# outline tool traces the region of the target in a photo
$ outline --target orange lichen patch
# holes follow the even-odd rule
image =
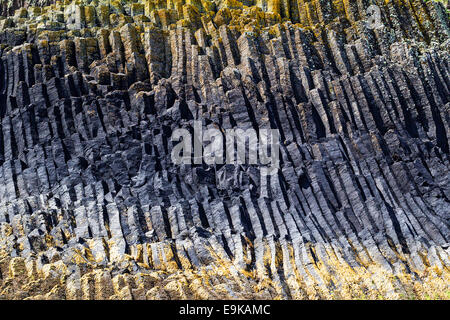
[[[3,258],[0,262],[0,266],[6,263],[8,270],[7,276],[0,284],[1,298],[85,299],[135,299],[140,298],[152,299],[157,298],[198,299],[249,298],[265,297],[271,299],[280,298],[287,293],[275,282],[271,267],[274,262],[279,272],[284,272],[286,276],[286,284],[289,288],[291,298],[298,299],[449,299],[450,274],[448,268],[428,267],[421,273],[415,275],[408,273],[403,269],[394,274],[373,262],[353,268],[332,251],[326,249],[327,257],[326,261],[317,260],[306,269],[306,278],[302,276],[296,266],[295,249],[289,244],[285,253],[275,241],[273,255],[268,242],[264,251],[264,263],[268,272],[263,275],[256,273],[255,269],[239,270],[234,274],[229,271],[234,268],[231,260],[224,260],[216,255],[215,260],[210,266],[192,269],[179,268],[175,261],[174,252],[170,245],[166,245],[160,255],[162,263],[158,270],[145,268],[135,275],[119,274],[114,276],[111,272],[113,265],[103,266],[86,262],[92,260],[88,249],[82,253],[75,251],[73,255],[84,256],[72,259],[85,270],[79,279],[75,281],[71,278],[67,266],[61,261],[45,265],[39,272],[32,260],[26,261],[22,258]],[[310,244],[310,260],[318,259],[317,249]],[[137,261],[133,256],[127,255],[121,263]],[[290,267],[293,272],[286,274]],[[141,250],[136,247],[133,252]]]

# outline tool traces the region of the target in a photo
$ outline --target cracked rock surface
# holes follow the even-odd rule
[[[23,2],[14,13],[2,8],[0,20],[0,298],[75,299],[275,299],[436,298],[449,299],[450,138],[449,13],[444,2],[416,0],[251,0],[127,1],[80,0],[49,3]],[[173,131],[181,127],[193,131],[194,121],[201,121],[205,128],[279,129],[280,135],[280,166],[278,174],[262,178],[256,165],[175,165],[171,158]],[[367,9],[375,3],[380,10],[379,27],[373,28],[367,23]]]

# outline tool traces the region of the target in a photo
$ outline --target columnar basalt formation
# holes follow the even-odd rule
[[[33,2],[0,19],[0,298],[96,299],[263,298],[299,299],[368,298],[449,298],[450,136],[449,13],[444,2],[416,0],[251,0],[103,1],[76,0],[35,7]],[[256,165],[175,165],[171,158],[172,132],[180,127],[192,130],[194,121],[202,121],[204,127],[225,129],[272,128],[280,131],[280,168],[277,174],[263,179]],[[375,4],[381,13],[374,26],[368,20],[367,9]]]

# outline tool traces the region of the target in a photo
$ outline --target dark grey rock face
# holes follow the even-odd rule
[[[98,9],[91,20],[76,7],[76,26],[49,25],[36,28],[32,12],[0,20],[0,248],[10,257],[36,258],[43,265],[60,260],[72,268],[84,263],[73,261],[74,252],[85,252],[86,263],[107,266],[119,264],[128,254],[137,260],[126,268],[136,275],[146,268],[159,269],[169,261],[162,248],[169,245],[178,269],[214,266],[216,252],[238,269],[270,277],[282,298],[297,298],[291,278],[327,285],[324,276],[316,270],[319,265],[332,269],[326,262],[333,256],[355,269],[377,264],[389,273],[416,276],[431,267],[448,268],[450,193],[449,150],[450,132],[449,21],[443,5],[414,2],[415,7],[403,8],[393,1],[382,7],[384,28],[369,30],[361,17],[364,7],[330,18],[318,16],[323,23],[309,28],[298,18],[303,27],[287,22],[253,33],[204,18],[187,18],[189,26],[170,25],[153,14],[147,25],[137,18],[115,23],[112,17],[107,28]],[[257,165],[175,165],[171,157],[173,131],[181,127],[193,131],[194,120],[224,130],[233,128],[278,129],[281,137],[279,173],[261,179]],[[83,272],[79,270],[70,277],[78,281]],[[407,13],[415,8],[421,19]]]

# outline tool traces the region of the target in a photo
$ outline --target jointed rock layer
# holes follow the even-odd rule
[[[450,105],[449,14],[443,2],[417,0],[342,0],[148,1],[86,1],[49,2],[29,2],[12,13],[10,6],[1,5],[0,36],[0,298],[96,299],[257,298],[305,299],[312,298],[449,298],[449,173]],[[175,143],[169,138],[176,128],[192,129],[195,119],[212,128],[277,128],[281,135],[281,163],[279,173],[262,180],[257,165],[174,165],[170,153]],[[367,22],[367,8],[375,4],[382,14],[375,27]]]

